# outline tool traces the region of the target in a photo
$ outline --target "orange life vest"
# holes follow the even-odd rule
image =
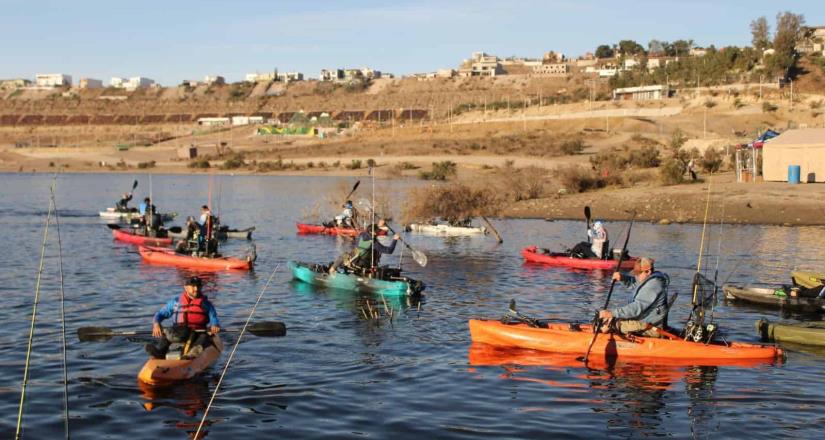
[[[195,330],[201,330],[206,329],[209,322],[208,314],[205,305],[206,297],[202,295],[197,298],[190,298],[184,290],[179,299],[175,322],[179,325],[185,326]]]

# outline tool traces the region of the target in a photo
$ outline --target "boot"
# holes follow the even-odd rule
[[[164,359],[165,357],[165,353],[163,353],[153,344],[146,344],[144,348],[145,348],[146,353],[150,355],[151,358],[158,359]]]

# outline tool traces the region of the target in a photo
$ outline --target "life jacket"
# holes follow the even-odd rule
[[[208,299],[203,295],[197,298],[190,298],[184,290],[178,301],[178,307],[175,313],[175,324],[185,326],[195,330],[201,330],[206,329],[209,319],[205,304]]]
[[[359,236],[357,245],[352,254],[351,261],[352,264],[362,267],[369,266],[371,262],[369,259],[371,253],[373,249],[373,238],[363,239],[363,234]]]

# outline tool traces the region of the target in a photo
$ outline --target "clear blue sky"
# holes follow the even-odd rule
[[[111,76],[147,76],[169,86],[186,79],[200,79],[207,74],[221,74],[231,81],[242,79],[245,73],[277,68],[281,71],[298,71],[315,78],[321,68],[366,66],[397,74],[432,71],[444,67],[453,67],[479,49],[500,56],[540,57],[543,52],[554,49],[573,57],[593,49],[599,44],[632,38],[646,47],[649,40],[694,39],[698,45],[746,45],[750,43],[749,22],[764,14],[773,26],[775,14],[782,9],[804,14],[809,25],[825,25],[825,6],[822,0],[810,1],[729,0],[725,1],[628,0],[622,1],[571,0],[519,1],[422,0],[414,1],[326,0],[294,1],[228,0],[104,1],[0,0],[0,78],[33,77],[37,73],[69,73],[75,78],[90,77],[108,81]]]

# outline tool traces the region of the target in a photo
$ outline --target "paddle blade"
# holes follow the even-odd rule
[[[515,314],[519,313],[516,310],[516,301],[515,299],[511,299],[509,303],[508,308],[509,312]]]
[[[104,342],[112,338],[114,334],[110,328],[104,327],[82,327],[77,330],[78,339],[82,342]]]
[[[132,193],[135,190],[138,185],[138,181],[139,180],[135,179],[132,186]]]
[[[182,228],[179,226],[176,226],[168,228],[168,231],[174,233],[180,233],[182,232]]]
[[[422,267],[426,267],[428,262],[428,259],[426,255],[422,252],[417,250],[411,250],[413,258],[416,262],[416,263]]]
[[[259,337],[281,337],[286,335],[286,327],[283,322],[273,321],[271,322],[260,322],[251,324],[247,327],[247,331],[252,334]]]
[[[585,206],[584,209],[584,215],[588,222],[588,224],[591,218],[591,210],[589,206]]]
[[[118,230],[122,228],[119,225],[115,224],[107,223],[106,226],[110,229],[114,230]]]

